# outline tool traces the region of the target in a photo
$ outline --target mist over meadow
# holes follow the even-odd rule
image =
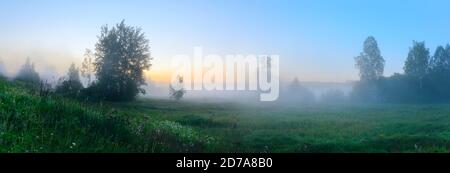
[[[196,0],[188,1],[94,1],[90,2],[41,0],[33,1],[0,1],[0,19],[4,24],[0,29],[0,153],[446,153],[450,152],[450,39],[448,1],[411,1],[407,2],[367,1],[215,1]],[[212,63],[200,66],[195,61],[177,61],[188,68],[172,67],[172,60],[179,55],[195,58],[197,47],[202,47],[205,55],[265,55],[261,59],[241,58],[234,64],[225,64],[223,59],[207,56]],[[203,78],[214,82],[212,91],[207,91],[205,85],[199,86],[189,80]]]

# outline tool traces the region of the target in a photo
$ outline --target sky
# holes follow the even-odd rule
[[[341,82],[358,79],[358,72],[354,65],[354,59],[362,50],[362,42],[369,36],[374,36],[377,40],[382,54],[386,62],[384,75],[388,76],[396,72],[403,72],[403,65],[413,40],[424,41],[432,53],[438,45],[443,45],[450,42],[450,7],[450,1],[444,0],[314,0],[160,0],[147,0],[143,1],[129,0],[15,0],[13,1],[0,1],[0,59],[8,69],[8,73],[13,74],[28,56],[34,61],[38,70],[43,74],[64,73],[71,63],[81,64],[85,48],[94,49],[100,31],[100,27],[107,24],[111,26],[123,20],[129,25],[141,27],[150,41],[152,61],[153,66],[148,74],[151,79],[157,81],[166,81],[170,76],[169,69],[172,57],[179,54],[192,54],[194,46],[202,46],[204,52],[223,55],[230,54],[280,54],[281,80],[292,80],[295,76],[304,81]]]

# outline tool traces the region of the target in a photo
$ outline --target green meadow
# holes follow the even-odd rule
[[[316,153],[367,152],[385,153],[390,152],[450,152],[450,104],[422,104],[418,105],[406,104],[335,104],[283,105],[274,103],[248,104],[248,105],[226,102],[222,103],[209,103],[197,101],[181,101],[140,98],[133,102],[119,103],[96,103],[82,102],[53,95],[42,95],[37,91],[29,89],[21,83],[1,80],[0,85],[0,152],[24,153],[81,152],[213,152],[273,153],[294,152]]]

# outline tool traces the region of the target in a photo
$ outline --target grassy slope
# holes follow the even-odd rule
[[[271,105],[249,106],[241,106],[234,104],[212,104],[143,99],[130,103],[110,103],[103,105],[87,105],[74,101],[58,97],[40,98],[18,84],[0,81],[0,152],[450,152],[450,105],[360,105],[281,107]]]
[[[202,138],[191,129],[169,121],[136,121],[135,117],[117,110],[105,106],[95,105],[91,106],[67,99],[54,96],[46,98],[37,96],[19,84],[2,81],[0,81],[0,152],[192,152],[201,151],[206,145],[207,140]]]

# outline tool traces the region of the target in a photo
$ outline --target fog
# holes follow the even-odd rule
[[[11,58],[9,59],[1,57],[0,60],[0,73],[10,79],[13,79],[21,67],[25,62],[28,57],[34,65],[36,70],[43,81],[55,85],[60,77],[64,76],[70,64],[69,60],[65,62],[61,60],[56,61],[52,61],[48,58],[33,58],[33,56],[20,58]],[[190,90],[185,94],[183,99],[189,101],[220,102],[255,103],[259,103],[260,91],[210,91],[202,90],[198,91]],[[313,82],[309,81],[307,82],[300,82],[307,90],[313,94],[313,99],[309,100],[312,102],[320,102],[320,99],[323,94],[331,90],[339,90],[343,92],[348,96],[352,88],[352,82],[344,82],[340,83],[336,82]],[[142,86],[147,93],[140,96],[144,98],[169,99],[169,84],[166,82],[153,81],[150,76],[146,76],[147,81],[147,85]],[[279,98],[274,102],[282,102],[288,100],[293,103],[297,103],[292,100],[302,100],[301,95],[289,94],[288,87],[292,81],[280,81],[280,91]],[[75,64],[81,64],[81,62],[75,62]],[[86,79],[82,78],[84,84]]]
[[[353,84],[351,81],[338,83],[339,82],[313,82],[309,81],[300,83],[306,91],[312,93],[312,98],[301,94],[295,94],[295,91],[290,91],[289,88],[291,81],[280,81],[280,94],[277,100],[276,100],[271,103],[290,104],[297,104],[312,103],[317,104],[325,102],[323,99],[323,95],[331,91],[342,91],[347,100],[352,90]],[[226,102],[233,102],[243,104],[257,104],[264,103],[260,101],[260,91],[236,91],[220,90],[210,91],[202,90],[198,91],[194,90],[188,90],[184,96],[183,99],[187,101],[206,102],[210,103],[213,102],[217,103]],[[162,82],[156,82],[149,80],[144,88],[145,88],[146,94],[141,97],[147,98],[168,99],[169,97],[169,84]]]
[[[403,103],[434,102],[446,102],[450,101],[450,93],[447,89],[450,85],[447,81],[448,73],[447,68],[435,65],[436,66],[429,66],[430,70],[418,77],[416,74],[398,73],[391,76],[385,76],[381,75],[373,80],[359,81],[332,82],[320,81],[303,81],[296,79],[304,76],[297,76],[293,80],[285,76],[280,76],[279,94],[277,99],[271,103],[287,105],[333,103],[340,103],[352,101],[361,102]],[[41,80],[55,86],[60,78],[66,74],[70,64],[74,63],[79,69],[82,58],[75,58],[69,55],[63,55],[63,52],[49,54],[45,56],[47,52],[34,51],[27,54],[22,52],[16,55],[7,54],[0,52],[0,74],[11,79],[15,77],[28,57],[39,74]],[[186,101],[219,102],[234,102],[242,104],[261,104],[260,98],[261,94],[267,92],[255,91],[225,91],[187,90],[182,99]],[[139,96],[144,98],[165,99],[170,99],[169,87],[169,83],[161,81],[161,79],[154,80],[150,74],[158,74],[158,71],[151,73],[144,73],[147,85],[141,87],[147,92]],[[420,46],[424,47],[426,45],[419,43],[415,43],[413,48],[421,50]],[[433,56],[430,62],[441,62],[433,59],[441,58]],[[280,69],[280,74],[289,74],[284,69]],[[83,84],[86,84],[86,79],[81,78]],[[445,49],[450,51],[450,47]],[[368,69],[359,69],[363,71]]]

